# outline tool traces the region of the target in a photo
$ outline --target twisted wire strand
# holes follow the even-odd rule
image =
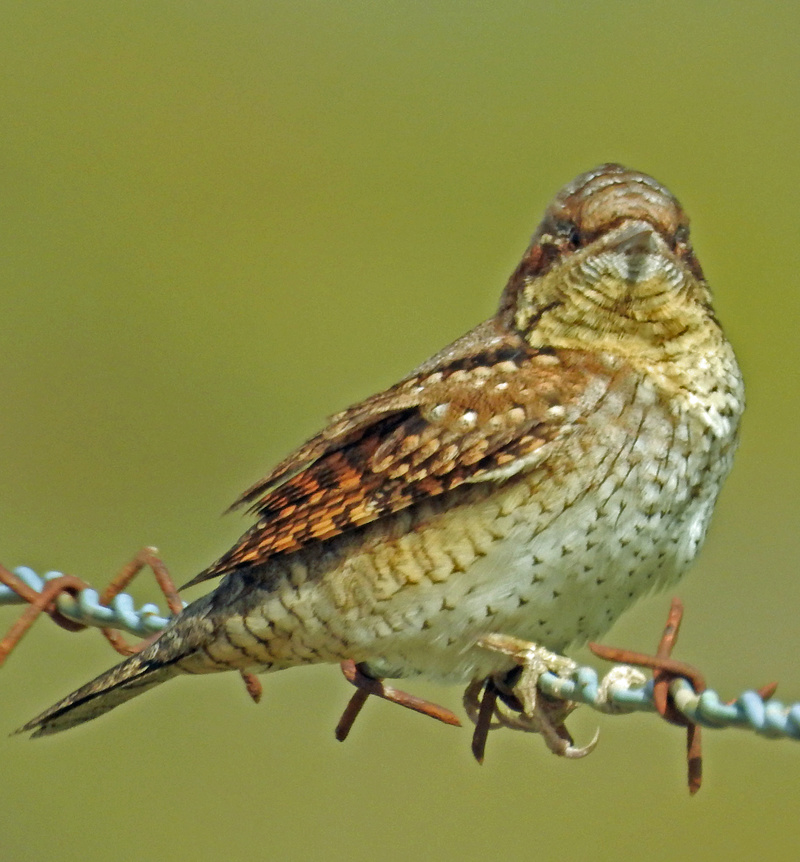
[[[99,592],[90,588],[85,588],[73,596],[67,593],[61,593],[56,600],[56,605],[60,613],[72,621],[93,627],[118,629],[140,637],[147,637],[162,630],[170,620],[170,616],[163,616],[158,606],[152,603],[143,604],[137,611],[133,597],[121,592],[107,606],[99,603]],[[28,587],[40,593],[48,582],[62,576],[61,572],[49,571],[41,577],[28,567],[17,567],[13,571]],[[27,602],[8,587],[0,583],[0,605],[23,605]]]
[[[677,679],[671,683],[670,690],[677,710],[692,722],[711,729],[735,728],[747,729],[767,738],[783,738],[800,740],[800,702],[788,706],[775,699],[765,701],[756,691],[746,691],[731,703],[723,702],[717,692],[708,688],[699,695],[685,679]],[[649,680],[642,684],[632,684],[624,678],[605,687],[594,668],[580,665],[566,679],[547,671],[539,678],[538,688],[548,696],[584,704],[606,714],[620,714],[634,712],[656,712],[653,697],[653,681]],[[618,665],[610,673],[618,671],[625,666]]]
[[[772,698],[766,701],[755,691],[746,691],[730,703],[723,702],[715,691],[707,689],[698,695],[686,680],[677,679],[669,686],[677,709],[692,722],[711,729],[734,728],[748,729],[763,737],[800,740],[800,703],[786,705]],[[561,676],[548,671],[539,678],[538,687],[548,697],[584,704],[606,714],[622,714],[636,712],[656,712],[653,700],[653,680],[646,680],[640,672],[625,665],[617,665],[601,679],[595,669],[589,666],[579,666]],[[58,610],[69,619],[87,626],[118,629],[140,637],[146,637],[162,630],[171,618],[162,614],[158,606],[152,603],[143,604],[137,611],[133,598],[124,592],[117,595],[108,606],[101,604],[97,590],[85,588],[75,596],[63,593],[56,600]],[[49,581],[62,576],[60,572],[51,571],[41,577],[28,567],[17,567],[13,572],[32,589],[40,593]],[[25,601],[7,586],[0,584],[0,605],[25,605]]]

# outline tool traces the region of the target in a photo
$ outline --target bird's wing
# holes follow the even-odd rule
[[[293,552],[313,542],[329,539],[472,481],[502,480],[536,458],[535,453],[554,440],[574,416],[572,408],[586,385],[586,368],[571,352],[533,351],[511,336],[461,358],[443,350],[441,363],[431,361],[394,387],[333,416],[329,425],[279,464],[270,474],[244,493],[232,508],[248,504],[259,519],[222,558],[189,582],[188,586],[239,568],[258,565],[277,554]]]

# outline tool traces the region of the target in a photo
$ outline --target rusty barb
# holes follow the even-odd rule
[[[706,691],[706,683],[700,671],[690,665],[672,658],[672,652],[677,642],[683,616],[683,603],[677,598],[672,601],[666,624],[654,656],[594,643],[589,643],[589,649],[599,658],[615,662],[649,668],[653,670],[653,702],[659,715],[666,721],[686,728],[686,749],[687,781],[691,795],[697,793],[703,780],[703,763],[702,744],[699,727],[676,709],[670,698],[669,688],[674,679],[686,679],[698,695]]]
[[[594,655],[617,664],[601,681],[593,668],[580,666],[533,643],[500,634],[487,635],[478,642],[481,647],[506,655],[513,670],[470,683],[464,695],[465,710],[475,726],[471,747],[477,762],[483,762],[489,730],[501,727],[540,734],[551,751],[565,758],[582,758],[594,749],[598,735],[586,745],[576,747],[564,721],[581,702],[609,715],[654,710],[666,721],[686,728],[689,791],[696,794],[702,780],[701,724],[708,727],[739,727],[753,730],[763,736],[800,739],[800,703],[788,707],[772,699],[777,685],[770,684],[725,703],[706,686],[703,676],[695,667],[672,658],[683,614],[683,604],[675,598],[654,656],[590,643]],[[185,607],[166,568],[155,548],[145,547],[125,566],[100,595],[78,577],[52,572],[42,579],[24,567],[12,572],[0,566],[0,605],[13,603],[28,605],[0,643],[0,667],[39,616],[46,613],[58,626],[73,632],[92,626],[100,629],[115,651],[126,656],[142,650],[169,623],[152,604],[133,611],[133,600],[122,591],[142,571],[150,568],[173,616]],[[446,708],[394,688],[370,674],[367,666],[344,660],[340,666],[346,679],[356,688],[336,727],[336,739],[345,740],[369,696],[379,697],[449,725],[460,726],[459,718]],[[241,673],[248,695],[257,703],[261,696],[261,683],[254,674]],[[120,628],[143,637],[133,645],[121,636]],[[639,668],[653,671],[649,682]]]
[[[28,606],[0,643],[0,667],[41,613],[46,614],[59,626],[69,631],[81,631],[89,626],[65,616],[58,606],[58,597],[65,595],[76,598],[85,590],[90,588],[88,583],[73,575],[61,574],[47,580],[40,591],[36,591],[18,575],[0,566],[0,582],[26,602]],[[182,611],[183,604],[164,564],[156,555],[156,548],[145,547],[123,568],[107,587],[99,598],[100,605],[108,606],[145,567],[151,569],[173,615]],[[115,650],[122,655],[130,655],[145,647],[147,640],[136,646],[130,644],[113,628],[101,626],[101,631]]]
[[[670,697],[670,686],[673,681],[681,678],[687,680],[698,695],[706,690],[705,680],[701,673],[691,665],[672,659],[671,654],[676,644],[683,615],[683,604],[679,599],[673,598],[667,621],[654,656],[634,652],[630,650],[604,646],[596,643],[590,643],[589,648],[597,656],[608,661],[649,668],[653,670],[653,701],[658,714],[669,723],[687,728],[686,754],[687,760],[687,781],[690,794],[695,794],[700,788],[702,781],[702,748],[700,727],[676,709]]]
[[[676,645],[684,610],[682,602],[677,598],[673,598],[667,621],[654,656],[594,643],[588,644],[591,651],[600,658],[608,661],[653,669],[652,697],[656,710],[661,717],[671,724],[686,727],[687,782],[690,794],[694,795],[700,788],[702,783],[702,746],[700,726],[677,708],[671,692],[674,682],[682,679],[688,682],[696,694],[701,695],[706,691],[705,679],[699,670],[691,665],[671,658],[672,651]],[[756,692],[763,701],[771,699],[777,688],[777,682],[760,687]]]
[[[348,660],[341,663],[341,668],[345,678],[358,689],[352,696],[337,725],[335,732],[337,740],[345,741],[368,696],[373,695],[453,726],[461,727],[461,722],[455,714],[443,707],[386,685],[382,680],[369,675],[364,667]]]
[[[65,595],[76,598],[85,591],[92,590],[87,583],[73,575],[61,574],[47,580],[38,592],[31,587],[17,574],[11,572],[0,565],[0,583],[7,587],[29,605],[0,642],[0,667],[39,616],[44,613],[62,628],[74,632],[86,629],[88,624],[74,620],[64,614],[58,607],[58,597]],[[166,566],[157,555],[157,548],[144,546],[117,574],[99,597],[99,606],[107,609],[141,571],[147,568],[151,570],[173,616],[181,612],[184,605]],[[142,650],[159,635],[158,631],[135,644],[131,644],[111,626],[100,626],[101,632],[116,652],[124,656],[129,656]],[[241,672],[248,695],[258,704],[263,689],[256,675]]]

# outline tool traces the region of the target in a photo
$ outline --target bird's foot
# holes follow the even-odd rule
[[[479,646],[510,656],[519,667],[508,674],[495,676],[471,684],[465,693],[464,700],[465,708],[476,726],[471,750],[479,763],[483,761],[488,730],[501,726],[523,731],[541,734],[548,748],[557,755],[572,759],[584,757],[595,749],[599,733],[585,746],[575,746],[572,738],[563,721],[576,707],[577,703],[550,699],[538,689],[539,678],[547,671],[567,678],[577,666],[572,660],[552,652],[536,644],[506,635],[493,634],[480,639]]]

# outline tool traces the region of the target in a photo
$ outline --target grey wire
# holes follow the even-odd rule
[[[717,693],[709,688],[698,695],[687,681],[679,679],[670,684],[673,699],[678,710],[698,725],[714,729],[729,728],[747,729],[767,738],[784,738],[800,740],[800,702],[787,706],[774,699],[765,702],[755,691],[746,691],[731,703],[723,703]],[[619,714],[635,712],[655,712],[652,680],[644,682],[639,672],[618,664],[601,679],[595,669],[589,666],[579,666],[563,676],[547,671],[539,678],[538,688],[548,696],[584,704],[606,714]],[[89,626],[118,629],[143,638],[160,631],[168,624],[170,617],[162,615],[157,605],[148,602],[137,610],[132,596],[121,592],[108,606],[100,604],[97,590],[85,588],[75,596],[63,593],[56,600],[58,611],[71,620]],[[61,577],[61,573],[52,571],[41,577],[28,567],[18,567],[13,571],[28,587],[40,593],[48,581]],[[0,605],[25,605],[25,601],[7,586],[0,584]]]
[[[59,612],[72,621],[93,627],[118,629],[141,637],[145,637],[162,630],[169,621],[170,617],[161,615],[159,607],[152,603],[143,604],[137,611],[133,598],[124,592],[117,595],[108,606],[99,603],[99,592],[90,588],[84,588],[75,597],[64,592],[57,597],[56,604]],[[41,592],[48,582],[63,575],[59,572],[51,571],[40,577],[31,568],[19,567],[13,571],[27,586],[37,592]],[[15,605],[26,604],[25,600],[18,596],[10,587],[0,584],[0,605]]]

